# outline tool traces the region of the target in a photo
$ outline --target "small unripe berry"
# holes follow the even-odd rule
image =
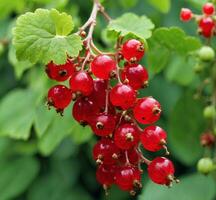
[[[213,162],[211,158],[203,158],[199,160],[197,166],[197,168],[199,172],[204,174],[206,175],[213,171],[214,170],[214,166]]]
[[[215,135],[211,132],[206,132],[202,134],[200,138],[200,142],[202,146],[207,147],[211,147],[215,144],[216,140],[216,139]]]
[[[214,60],[215,56],[215,52],[211,47],[207,46],[203,46],[199,51],[198,54],[199,58],[203,61],[210,61]]]
[[[204,117],[207,119],[213,119],[215,116],[216,112],[215,111],[215,107],[212,105],[205,107],[203,113]]]
[[[191,10],[187,8],[182,8],[180,14],[180,19],[185,22],[190,21],[193,15],[193,14]]]

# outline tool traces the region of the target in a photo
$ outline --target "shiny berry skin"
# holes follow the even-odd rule
[[[92,77],[86,72],[84,71],[80,71],[76,73],[71,77],[70,82],[70,87],[72,91],[72,92],[77,93],[81,93],[82,95],[86,96],[90,95],[93,90],[93,81]]]
[[[96,135],[104,137],[110,135],[114,131],[116,124],[116,119],[114,115],[103,113],[101,113],[94,116],[90,116],[93,118],[89,120],[92,130]]]
[[[70,89],[63,85],[56,85],[49,89],[48,94],[48,105],[51,106],[55,107],[57,109],[62,110],[67,107],[70,103],[72,99],[72,94]]]
[[[122,72],[121,76],[123,81],[125,81],[127,79],[129,85],[135,90],[137,90],[143,87],[143,88],[147,86],[148,84],[148,73],[146,69],[142,65],[138,64],[134,65],[129,65],[125,66]]]
[[[170,186],[174,179],[174,174],[175,170],[172,162],[168,159],[164,157],[156,157],[148,166],[148,172],[150,179],[154,182],[158,184]]]
[[[46,70],[45,70],[49,78],[60,82],[63,81],[67,80],[74,72],[75,74],[75,70],[76,70],[72,61],[68,60],[67,61],[66,63],[61,65],[57,65],[52,62],[51,62],[46,66]]]
[[[119,150],[111,139],[103,138],[97,142],[93,148],[93,157],[97,164],[107,164],[105,165],[115,164],[117,161],[118,157],[120,157],[120,150]]]
[[[187,8],[182,8],[180,14],[180,19],[185,22],[190,21],[193,15],[193,14],[191,10]]]
[[[114,141],[117,147],[121,149],[126,150],[134,147],[138,144],[139,140],[140,134],[139,130],[136,125],[127,123],[122,125],[117,128],[114,134]]]
[[[213,3],[209,3],[209,2],[205,4],[204,5],[202,9],[203,13],[203,14],[208,15],[213,15],[215,11],[215,8]]]
[[[158,126],[150,126],[146,128],[145,128],[143,132],[141,133],[140,138],[142,144],[145,149],[150,151],[155,152],[161,150],[166,143],[167,134],[166,133],[163,129]]]
[[[214,33],[215,29],[215,24],[214,20],[210,17],[206,17],[202,18],[199,22],[199,26],[200,32],[203,36],[207,38],[211,37]]]
[[[115,72],[116,68],[117,68],[117,64],[116,64],[115,60],[113,60],[110,56],[106,55],[98,55],[98,56],[94,58],[94,59],[91,63],[91,70],[94,75],[98,78],[102,79],[107,80],[111,77],[113,72]]]
[[[82,125],[84,125],[88,124],[89,118],[97,111],[97,107],[95,103],[96,102],[91,101],[88,97],[83,97],[78,99],[77,99],[73,106],[72,113],[74,119]]]
[[[118,169],[117,170],[115,175],[116,179],[115,184],[122,190],[129,191],[133,191],[142,187],[141,184],[141,173],[138,169],[131,166],[123,166]]]
[[[106,187],[108,187],[115,183],[115,174],[116,166],[114,165],[105,165],[104,164],[100,165],[97,169],[96,174],[96,178],[98,182],[102,185]]]
[[[115,87],[111,89],[110,94],[110,100],[113,106],[119,107],[124,110],[126,110],[131,107],[134,106],[136,99],[136,93],[134,89],[130,86],[125,84],[120,84],[120,83],[115,86]]]
[[[142,124],[151,124],[159,120],[161,112],[161,108],[160,103],[153,98],[151,97],[146,97],[139,99],[136,104],[133,110],[134,116],[137,121]]]
[[[133,39],[129,39],[131,40],[126,41],[122,46],[121,52],[125,60],[126,59],[128,61],[133,63],[136,62],[140,61],[144,55],[145,51],[143,43],[142,44],[139,40]]]

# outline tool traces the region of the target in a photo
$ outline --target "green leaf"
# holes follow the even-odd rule
[[[142,16],[140,17],[132,13],[125,13],[125,14],[118,18],[114,20],[112,20],[108,26],[108,31],[110,32],[114,32],[115,34],[119,34],[123,36],[132,35],[135,37],[137,37],[145,41],[146,39],[150,38],[152,33],[152,29],[154,28],[154,24],[152,23],[150,19],[145,16]]]
[[[196,163],[196,162],[202,154],[202,148],[200,145],[199,137],[201,133],[204,129],[205,125],[203,117],[202,105],[199,101],[195,101],[191,92],[187,92],[180,98],[174,107],[172,112],[171,112],[169,125],[170,125],[169,129],[168,140],[171,148],[171,152],[182,162],[187,165],[192,165]]]
[[[148,0],[149,4],[150,4],[158,10],[163,13],[165,13],[169,12],[169,11],[171,7],[171,1],[169,0],[157,1],[159,0]]]
[[[171,62],[168,66],[165,73],[166,77],[169,81],[173,81],[181,85],[185,86],[190,85],[193,80],[195,79],[196,75],[194,72],[194,65],[196,64],[196,60],[195,60],[191,57],[185,58],[187,57],[174,56],[173,54],[173,58]]]
[[[56,114],[56,113],[53,109],[49,111],[46,106],[41,104],[37,107],[34,121],[34,125],[36,132],[36,133],[39,138],[43,136],[43,135],[46,131],[53,120]]]
[[[65,138],[70,134],[73,129],[73,120],[71,114],[71,108],[68,108],[65,110],[64,117],[61,116],[56,114],[53,121],[50,125],[45,133],[40,139],[39,142],[39,148],[40,152],[44,155],[50,155],[55,149],[62,141]]]
[[[175,184],[172,188],[164,187],[166,186],[157,185],[151,182],[148,183],[144,188],[143,193],[139,196],[138,200],[144,200],[142,199],[149,200],[180,200],[213,200],[216,194],[216,189],[215,191],[216,186],[214,181],[212,177],[210,176],[205,176],[197,174],[192,174],[194,175],[191,175],[180,178],[180,184],[176,185]]]
[[[8,136],[15,139],[28,139],[28,138],[30,134],[30,130],[34,120],[35,111],[37,100],[37,95],[30,90],[14,90],[7,95],[3,98],[0,104],[0,135],[7,136]]]
[[[148,65],[151,66],[151,70],[155,73],[156,73],[160,72],[163,68],[167,66],[169,61],[173,55],[173,53],[175,53],[183,57],[194,51],[195,51],[201,47],[201,43],[200,40],[194,37],[186,36],[185,32],[179,28],[175,27],[170,27],[172,28],[159,28],[155,31],[154,32],[150,40],[148,40],[149,48],[150,49],[148,57]]]
[[[39,165],[37,161],[34,158],[30,157],[21,157],[21,158],[9,160],[10,161],[0,162],[0,178],[1,176],[0,183],[0,188],[1,200],[15,199],[15,197],[25,191],[32,182],[37,175],[37,174],[39,170]]]
[[[70,34],[74,27],[72,17],[64,13],[60,13],[54,9],[50,10],[42,9],[37,9],[34,13],[30,12],[20,16],[17,20],[16,26],[13,32],[14,36],[13,43],[15,45],[17,58],[20,60],[28,60],[33,63],[35,63],[39,61],[46,64],[52,60],[57,64],[62,64],[66,62],[67,56],[76,57],[82,48],[82,42],[79,36],[74,34]]]

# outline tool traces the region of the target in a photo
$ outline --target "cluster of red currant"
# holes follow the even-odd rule
[[[161,108],[160,103],[151,97],[137,98],[137,90],[146,87],[148,83],[148,73],[145,67],[138,63],[144,55],[145,50],[143,43],[135,39],[131,39],[124,42],[120,41],[118,50],[115,55],[101,54],[93,56],[89,56],[88,60],[85,64],[84,68],[79,68],[83,63],[85,59],[79,57],[75,59],[68,59],[66,64],[62,65],[55,65],[52,61],[47,65],[46,72],[50,78],[59,81],[64,81],[69,79],[70,88],[63,85],[57,85],[51,88],[48,93],[48,105],[54,107],[60,114],[70,104],[71,100],[75,101],[72,111],[73,118],[82,125],[89,125],[93,132],[101,138],[95,145],[93,149],[93,156],[98,166],[96,174],[97,180],[106,189],[113,184],[117,185],[123,190],[129,191],[131,194],[135,194],[137,189],[141,188],[141,176],[142,172],[140,164],[145,162],[148,166],[148,174],[152,181],[156,183],[171,186],[173,181],[177,181],[174,177],[174,167],[171,161],[164,157],[158,157],[151,161],[144,157],[140,148],[142,146],[147,150],[154,152],[165,149],[167,154],[166,140],[167,136],[165,131],[157,125],[147,126],[143,131],[137,123],[146,125],[155,123],[160,118],[161,112]]]
[[[208,2],[209,3],[204,4],[203,7],[202,11],[203,13],[204,14],[200,15],[193,14],[191,10],[187,8],[182,8],[180,15],[180,19],[185,22],[192,20],[190,19],[194,19],[197,21],[198,25],[198,32],[202,35],[207,38],[211,38],[212,36],[216,34],[216,23],[214,13],[215,15],[215,8],[213,4]]]

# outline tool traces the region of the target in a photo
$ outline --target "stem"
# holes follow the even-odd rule
[[[115,58],[117,65],[117,78],[119,83],[123,83],[121,82],[120,73],[120,68],[118,62],[119,64],[119,48],[120,48],[123,37],[119,37],[117,41],[116,50],[117,54],[116,52]]]
[[[105,105],[105,113],[107,114],[108,113],[109,99],[109,81],[108,79],[107,84],[106,94]]]
[[[141,161],[147,165],[148,165],[152,162],[150,160],[143,156],[143,155],[140,149],[140,144],[137,149],[138,152],[140,157]]]

